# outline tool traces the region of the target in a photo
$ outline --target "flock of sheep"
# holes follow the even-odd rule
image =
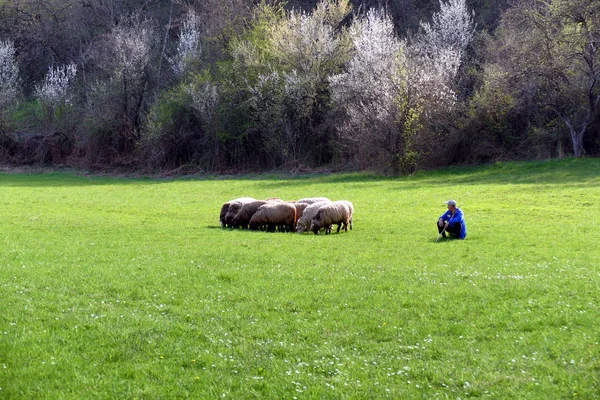
[[[278,198],[273,198],[262,200],[247,197],[243,197],[223,203],[220,214],[220,222],[222,227],[238,228],[254,230],[265,230],[269,232],[294,232],[302,233],[311,231],[317,235],[322,228],[329,235],[334,224],[338,224],[337,233],[342,227],[347,233],[349,225],[352,230],[352,220],[354,209],[353,203],[345,200],[332,201],[324,197],[306,198],[295,201],[284,201]]]

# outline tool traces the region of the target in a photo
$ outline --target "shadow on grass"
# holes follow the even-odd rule
[[[288,186],[339,184],[358,185],[362,188],[379,185],[382,181],[401,185],[397,189],[417,189],[434,185],[468,185],[503,184],[567,184],[585,187],[600,185],[600,159],[587,158],[583,159],[567,158],[568,159],[545,161],[497,163],[492,165],[453,167],[432,171],[423,171],[407,177],[387,177],[368,172],[315,174],[299,175],[270,174],[235,176],[189,176],[177,178],[153,178],[97,176],[87,176],[76,172],[10,173],[0,172],[0,187],[41,187],[127,185],[150,185],[182,181],[198,182],[207,181],[251,181],[259,188],[268,189]]]

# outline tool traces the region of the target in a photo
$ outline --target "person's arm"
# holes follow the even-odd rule
[[[440,219],[445,222],[449,220],[451,215],[450,211],[449,210],[447,211],[441,216],[440,216],[439,220]]]
[[[454,214],[449,220],[449,225],[453,225],[453,224],[461,222],[463,217],[463,211],[457,208]]]

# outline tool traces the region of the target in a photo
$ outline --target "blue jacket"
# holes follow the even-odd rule
[[[459,238],[461,239],[465,239],[467,235],[467,230],[466,223],[463,212],[460,208],[457,208],[453,217],[451,211],[449,210],[440,217],[444,222],[449,221],[449,228],[453,227],[455,224],[460,223],[461,227]]]

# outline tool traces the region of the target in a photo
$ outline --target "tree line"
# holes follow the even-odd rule
[[[71,165],[86,168],[126,168],[140,170],[186,169],[222,172],[281,169],[295,172],[321,167],[373,170],[392,175],[453,164],[600,154],[600,3],[596,0],[536,0],[467,2],[463,0],[431,0],[361,1],[339,0],[300,1],[214,0],[0,0],[0,162],[7,164]]]

